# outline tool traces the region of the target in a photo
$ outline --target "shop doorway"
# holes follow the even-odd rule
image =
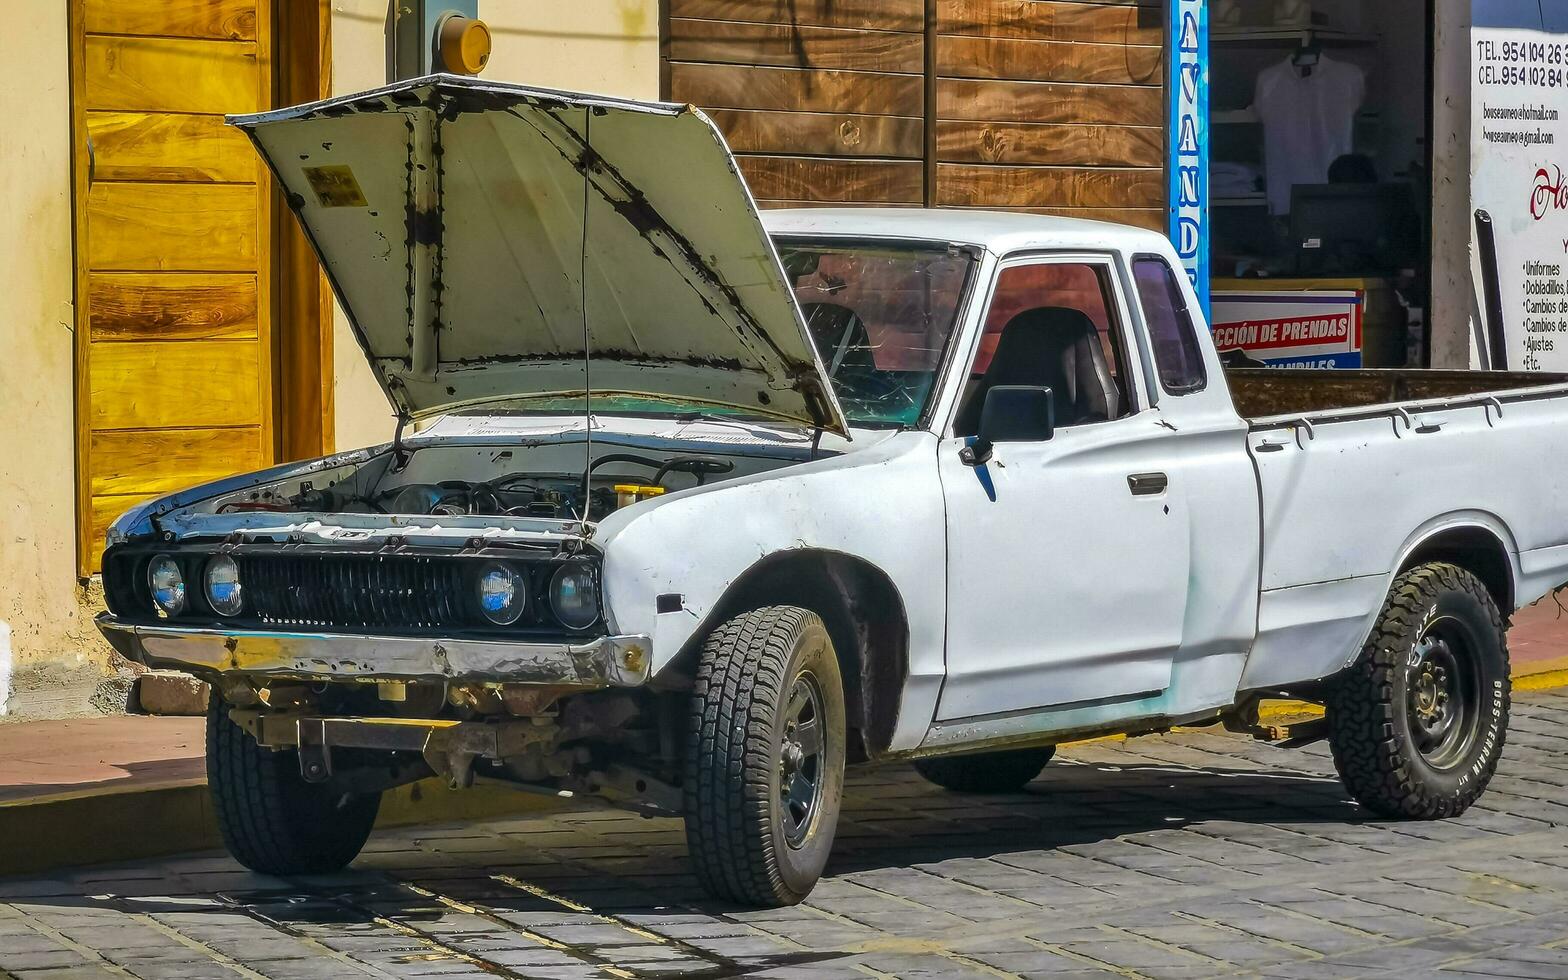
[[[1210,26],[1211,286],[1216,340],[1232,364],[1330,368],[1426,366],[1431,266],[1431,19],[1428,0],[1212,0]]]

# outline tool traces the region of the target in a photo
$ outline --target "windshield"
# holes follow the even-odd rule
[[[903,427],[917,424],[933,391],[973,263],[970,254],[942,243],[871,243],[798,239],[775,241],[790,286],[805,318],[809,335],[829,377],[848,424],[863,428]],[[735,406],[648,394],[595,390],[586,401],[580,392],[537,393],[462,410],[456,414],[547,414],[591,412],[662,417],[685,414],[745,418],[767,423],[767,416]]]
[[[943,244],[833,243],[795,240],[776,243],[789,282],[848,422],[857,427],[909,426],[917,423],[933,390],[946,346],[952,333],[973,260],[966,253]]]

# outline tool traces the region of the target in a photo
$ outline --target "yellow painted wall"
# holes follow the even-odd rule
[[[11,698],[11,708],[38,706],[32,691],[45,694],[90,685],[100,678],[109,653],[90,624],[91,603],[76,581],[75,562],[72,207],[68,24],[64,3],[7,4],[5,29],[0,31],[0,114],[6,123],[0,134],[0,335],[6,342],[0,361],[0,565],[0,712],[6,688],[30,694]]]
[[[574,3],[550,3],[539,0],[479,0],[479,14],[492,30],[493,54],[482,76],[489,79],[647,99],[658,98],[658,0],[580,0]],[[335,0],[332,6],[332,91],[337,96],[384,85],[388,80],[387,51],[387,0]],[[336,445],[341,450],[390,440],[395,425],[390,409],[363,358],[340,310],[335,323]]]

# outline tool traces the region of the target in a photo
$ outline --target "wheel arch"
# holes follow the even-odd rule
[[[812,610],[822,618],[833,641],[845,687],[846,710],[851,734],[851,761],[862,761],[883,754],[892,740],[909,665],[909,627],[905,605],[896,584],[882,569],[860,557],[827,549],[801,548],[776,552],[759,559],[731,584],[669,665],[670,670],[686,677],[693,674],[707,635],[720,624],[747,611],[769,605],[791,605]]]
[[[1422,564],[1441,562],[1457,565],[1475,575],[1488,590],[1506,620],[1514,611],[1520,572],[1517,566],[1517,548],[1506,525],[1497,516],[1481,511],[1467,511],[1443,516],[1428,522],[1410,536],[1393,567],[1389,583],[1408,570]]]
[[[1372,635],[1394,582],[1409,569],[1430,562],[1449,562],[1474,573],[1492,595],[1506,623],[1514,608],[1521,576],[1514,537],[1500,517],[1485,511],[1467,510],[1440,515],[1418,526],[1397,550],[1384,573],[1350,577],[1308,587],[1265,591],[1260,598],[1260,630],[1238,688],[1241,693],[1288,690],[1294,697],[1320,698],[1326,685],[1354,665]],[[1303,638],[1322,647],[1323,656],[1303,665],[1298,648]],[[1306,592],[1306,599],[1288,600],[1283,597]],[[1271,611],[1267,605],[1273,597],[1280,604]],[[1312,592],[1327,596],[1321,601]],[[1305,632],[1295,624],[1307,624]]]

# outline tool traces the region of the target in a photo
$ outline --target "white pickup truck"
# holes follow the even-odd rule
[[[1568,579],[1568,386],[1559,378],[1413,372],[1224,371],[1169,242],[1145,230],[1041,216],[934,210],[757,211],[718,133],[696,110],[440,77],[238,120],[287,191],[400,423],[394,443],[220,481],[139,506],[114,524],[104,557],[105,635],[127,657],[211,680],[209,782],[228,848],[248,867],[285,874],[341,867],[363,846],[384,788],[436,774],[457,789],[481,780],[685,816],[694,870],[712,893],[753,904],[796,903],[812,889],[829,857],[847,763],[906,761],[954,792],[1013,791],[1031,781],[1063,739],[1218,723],[1257,732],[1259,699],[1287,696],[1326,704],[1327,720],[1295,737],[1327,736],[1349,792],[1375,813],[1429,819],[1461,813],[1486,787],[1503,747],[1509,707],[1507,617]]]

